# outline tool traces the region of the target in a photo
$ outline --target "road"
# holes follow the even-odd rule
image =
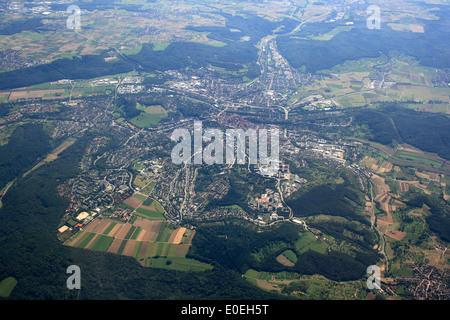
[[[281,198],[282,203],[288,208],[290,213],[289,214],[289,220],[293,219],[293,211],[291,207],[285,202],[283,194],[281,187],[281,182],[279,177],[275,179],[277,180],[276,186]]]
[[[303,25],[313,20],[322,18],[328,15],[332,12],[333,9],[327,9],[329,10],[325,13],[319,16],[312,17],[309,19],[302,22],[295,28],[289,33],[286,35],[291,35],[296,33]]]

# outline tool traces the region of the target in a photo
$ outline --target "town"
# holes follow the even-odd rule
[[[304,299],[449,300],[448,218],[450,194],[450,147],[447,140],[450,75],[448,66],[445,21],[450,12],[443,2],[397,0],[389,2],[360,1],[201,1],[43,0],[23,1],[1,1],[0,71],[5,75],[0,82],[0,146],[4,152],[0,204],[3,230],[9,235],[0,245],[5,253],[0,296],[10,295],[10,279],[19,283],[11,298],[34,297],[95,298],[163,298],[240,297]],[[56,284],[65,276],[53,274],[69,261],[82,267],[85,291],[67,292]],[[49,263],[56,265],[42,280],[36,278]],[[379,272],[379,281],[374,289],[365,281]]]
[[[50,100],[32,98],[22,102],[21,106],[2,119],[4,124],[12,124],[25,118],[36,122],[45,121],[51,124],[50,133],[53,138],[63,139],[76,136],[88,129],[99,133],[108,132],[107,136],[94,138],[83,156],[80,167],[83,171],[77,179],[65,182],[60,188],[60,194],[69,198],[71,202],[64,221],[77,220],[69,228],[80,227],[89,222],[89,216],[81,220],[75,218],[82,212],[108,213],[120,217],[129,214],[120,204],[135,193],[141,191],[151,181],[154,186],[146,195],[160,203],[168,220],[180,225],[185,219],[204,220],[236,215],[261,225],[292,218],[292,211],[284,200],[299,190],[306,181],[303,177],[291,173],[284,159],[300,167],[305,165],[304,157],[313,157],[335,167],[346,167],[359,178],[362,190],[367,189],[367,183],[370,173],[353,161],[356,143],[328,140],[319,133],[292,127],[280,130],[280,169],[267,177],[278,181],[277,190],[269,190],[248,200],[248,206],[252,211],[261,213],[255,216],[238,207],[220,208],[206,206],[209,202],[222,199],[231,188],[225,172],[239,164],[225,162],[223,178],[213,182],[200,193],[195,189],[198,170],[206,164],[175,165],[169,151],[175,146],[169,136],[177,129],[187,129],[194,133],[194,119],[186,117],[180,121],[163,120],[152,126],[140,127],[123,117],[114,115],[119,111],[117,104],[119,97],[127,99],[148,99],[164,101],[168,112],[175,111],[175,102],[182,103],[191,99],[212,105],[195,112],[202,112],[201,120],[205,123],[215,122],[225,128],[237,130],[271,130],[277,126],[254,123],[254,119],[273,119],[286,120],[289,112],[285,107],[269,107],[281,100],[277,94],[267,94],[267,92],[279,92],[289,87],[289,83],[280,83],[278,87],[273,87],[274,72],[283,72],[279,77],[296,83],[313,80],[310,76],[303,76],[291,70],[272,42],[268,40],[264,47],[281,67],[270,68],[261,60],[264,76],[253,85],[249,86],[220,79],[215,76],[216,71],[202,68],[196,70],[164,72],[161,76],[174,78],[165,85],[146,84],[143,76],[130,76],[118,78],[106,78],[90,81],[88,86],[95,87],[114,85],[117,92],[113,94]],[[311,121],[322,126],[347,126],[351,124],[351,118],[330,123],[321,123],[312,116]],[[262,163],[252,167],[248,161],[243,165],[251,172],[262,174],[265,170]],[[77,86],[73,80],[61,80],[53,85]],[[291,113],[291,121],[295,121],[298,116]],[[248,145],[244,153],[249,154]],[[115,140],[113,148],[110,142]],[[340,112],[331,110],[325,112]]]

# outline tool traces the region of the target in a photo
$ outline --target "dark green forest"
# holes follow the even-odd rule
[[[211,64],[234,71],[241,69],[247,64],[256,60],[257,56],[257,48],[245,42],[228,45],[224,47],[216,47],[203,44],[187,42],[173,42],[164,51],[153,51],[153,44],[144,44],[141,50],[138,54],[124,57],[120,56],[113,62],[105,62],[104,58],[108,56],[108,50],[99,55],[87,55],[80,57],[58,59],[48,64],[25,68],[4,73],[0,80],[0,90],[29,86],[41,83],[55,81],[62,79],[88,79],[102,76],[128,72],[135,69],[147,71],[163,71],[188,67],[199,67]]]
[[[309,181],[314,182],[311,186],[306,185],[290,196],[286,201],[288,205],[292,208],[295,216],[300,217],[306,217],[318,215],[322,215],[339,216],[364,223],[368,222],[366,218],[361,216],[361,208],[364,204],[364,194],[361,190],[355,176],[349,171],[344,169],[338,170],[328,167],[315,159],[307,159],[307,166],[298,168],[293,165],[292,172],[295,173]],[[338,178],[343,183],[335,183]]]
[[[296,252],[298,260],[294,267],[285,267],[276,261],[276,257],[284,251],[288,249],[296,251],[294,244],[302,234],[302,227],[289,223],[282,223],[263,232],[259,232],[248,225],[244,226],[227,219],[223,225],[205,226],[200,227],[193,242],[193,248],[188,255],[196,259],[219,264],[243,273],[250,268],[261,271],[274,272],[289,271],[307,275],[316,274],[321,274],[332,280],[339,281],[359,280],[365,273],[367,266],[376,262],[379,257],[372,249],[360,250],[355,257],[336,251],[331,251],[324,254],[309,250],[303,253]]]
[[[362,58],[375,58],[384,54],[388,56],[393,52],[401,53],[415,58],[424,66],[439,68],[450,68],[450,61],[447,56],[450,49],[450,42],[441,40],[450,38],[449,24],[448,17],[450,10],[447,6],[439,6],[440,10],[435,12],[441,19],[430,21],[424,20],[426,34],[406,32],[398,32],[385,25],[380,30],[369,30],[364,23],[355,24],[356,28],[346,32],[341,32],[328,41],[314,40],[297,38],[298,36],[330,32],[336,25],[325,23],[308,24],[305,29],[294,37],[284,36],[277,37],[277,42],[280,52],[290,63],[293,67],[300,68],[306,67],[306,71],[315,72],[331,68],[348,60],[356,60]]]
[[[20,20],[9,22],[0,22],[0,35],[10,35],[22,32],[28,30],[39,31],[44,25],[41,18],[29,18],[31,19]]]
[[[133,70],[133,65],[121,58],[114,62],[105,62],[104,58],[108,56],[106,51],[99,55],[86,55],[81,57],[65,58],[56,60],[48,64],[40,65],[16,70],[3,73],[0,79],[0,90],[29,86],[41,83],[55,81],[62,79],[88,79],[100,76],[127,72]]]
[[[447,115],[423,112],[403,108],[398,104],[391,103],[383,104],[380,108],[368,109],[361,109],[355,112],[355,125],[366,126],[368,129],[365,135],[367,139],[386,145],[391,145],[395,142],[402,143],[406,143],[425,151],[437,154],[444,159],[450,160],[450,119]]]
[[[78,163],[88,142],[95,136],[87,133],[68,149],[61,153],[58,159],[41,167],[14,184],[3,199],[3,206],[0,210],[0,278],[13,277],[19,281],[11,294],[10,299],[135,299],[240,299],[244,297],[250,299],[270,299],[278,296],[257,289],[241,278],[241,274],[231,268],[217,264],[213,270],[198,273],[194,272],[181,272],[141,267],[133,258],[61,246],[56,237],[56,230],[68,204],[68,200],[58,196],[56,188],[66,180],[73,177],[79,172]],[[74,263],[81,268],[81,282],[82,288],[79,292],[68,290],[66,286],[67,275],[66,268]]]
[[[208,32],[208,38],[226,43],[238,42],[244,35],[249,37],[248,43],[254,45],[262,38],[268,34],[274,33],[275,34],[282,34],[290,32],[297,26],[298,22],[295,20],[287,18],[277,22],[268,20],[248,13],[245,18],[239,15],[234,15],[223,13],[220,14],[227,19],[225,27],[187,27],[188,30],[192,30],[200,32]],[[274,30],[280,28],[278,32],[274,32]],[[238,31],[232,31],[229,29],[234,29]]]
[[[9,139],[9,143],[0,147],[0,189],[6,186],[7,183],[15,179],[20,174],[24,173],[34,165],[36,164],[36,160],[47,154],[51,149],[50,137],[43,131],[41,125],[27,124],[16,128]]]
[[[321,185],[316,187],[299,197],[295,197],[295,195],[287,201],[289,206],[293,209],[296,216],[302,217],[321,214],[347,217],[351,219],[358,219],[358,210],[361,206],[361,195],[355,190],[348,186],[341,184],[336,185]]]

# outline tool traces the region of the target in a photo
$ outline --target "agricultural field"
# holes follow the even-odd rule
[[[298,259],[296,253],[291,250],[286,250],[275,259],[280,263],[285,266],[290,267],[294,266]]]
[[[448,212],[448,202],[447,189],[448,175],[437,171],[447,170],[447,161],[434,154],[426,152],[406,144],[401,144],[383,151],[378,145],[373,145],[364,152],[367,156],[359,163],[373,173],[371,180],[373,187],[373,195],[376,206],[376,227],[383,236],[383,241],[378,249],[383,248],[387,261],[386,265],[381,266],[382,275],[387,274],[386,282],[390,284],[396,294],[404,294],[411,283],[401,281],[402,277],[410,277],[418,275],[415,265],[422,264],[428,268],[434,268],[438,272],[448,269],[448,251],[442,241],[446,236],[445,232],[440,233],[438,226],[446,224],[441,219],[438,225],[432,225],[433,220],[439,217],[444,212]],[[411,199],[426,199],[430,202],[420,200],[416,202]],[[436,234],[444,238],[439,239]]]
[[[192,41],[215,45],[220,41],[215,41],[184,27],[195,22],[196,25],[224,25],[225,19],[220,19],[217,15],[201,14],[193,14],[185,15],[181,13],[192,8],[182,2],[171,2],[170,5],[158,2],[154,3],[141,2],[142,9],[151,12],[160,12],[156,18],[145,14],[137,15],[135,11],[128,11],[124,1],[111,1],[111,8],[91,8],[83,11],[80,30],[73,30],[66,28],[66,21],[68,16],[66,12],[67,6],[60,6],[46,16],[46,20],[42,20],[42,30],[27,30],[9,35],[1,35],[0,40],[0,50],[13,49],[21,49],[23,56],[32,61],[46,61],[50,62],[56,59],[93,54],[98,54],[112,46],[123,54],[130,54],[137,53],[141,48],[143,43],[151,42],[157,44],[156,49],[162,51],[175,36]],[[17,16],[10,13],[2,13],[2,21],[15,21]],[[132,20],[132,25],[128,22]]]
[[[100,85],[94,85],[95,82],[101,79],[107,79],[110,81],[116,81],[120,77],[124,77],[135,74],[131,72],[106,77],[87,79],[89,80],[77,80],[54,82],[48,82],[22,88],[2,91],[0,93],[0,100],[11,102],[23,101],[28,99],[43,100],[52,100],[72,98],[79,98],[100,95],[108,95],[115,91],[115,86],[107,83]]]
[[[164,218],[162,208],[156,201],[155,205],[149,206],[149,209],[143,208],[144,207],[137,208],[134,214],[150,220],[163,220]]]
[[[392,157],[391,159],[396,162],[401,162],[415,164],[420,164],[424,165],[429,166],[436,169],[441,169],[445,160],[438,157],[437,156],[433,158],[428,156],[426,156],[416,152],[411,152],[402,150],[398,150]]]
[[[141,190],[141,193],[144,193],[148,195],[152,192],[156,184],[155,182],[151,182],[146,185],[145,185],[144,189]]]
[[[148,264],[145,266],[156,268],[161,268],[173,270],[184,271],[202,271],[212,269],[212,266],[205,263],[200,262],[196,260],[188,258],[183,258],[173,257],[169,258],[160,257],[148,260]]]
[[[76,138],[68,138],[63,142],[49,154],[45,157],[45,159],[41,161],[37,164],[31,169],[24,174],[24,176],[28,175],[31,172],[35,170],[41,166],[46,164],[57,159],[60,153],[61,153],[72,145],[76,142]]]
[[[365,58],[352,61],[347,61],[328,70],[322,70],[321,73],[326,74],[322,79],[306,85],[301,86],[291,102],[299,102],[308,97],[316,95],[322,95],[318,102],[312,103],[320,109],[320,102],[333,101],[333,107],[342,108],[356,107],[388,101],[410,101],[419,102],[423,104],[411,104],[411,108],[427,111],[449,113],[450,96],[448,88],[435,87],[432,83],[435,69],[421,66],[411,58],[403,57],[396,57],[389,59],[382,55],[379,59]],[[335,34],[347,30],[338,27],[329,33],[318,36],[316,40],[330,40]],[[375,76],[374,68],[378,68],[387,70]],[[374,81],[375,77],[381,80]],[[428,103],[435,100],[435,103]]]
[[[93,220],[84,228],[63,244],[78,248],[111,253],[133,257],[137,260],[139,264],[145,267],[155,267],[178,270],[191,271],[200,271],[213,268],[209,265],[192,259],[185,258],[188,252],[193,238],[195,234],[195,230],[179,227],[172,226],[167,221],[162,221],[151,220],[138,216],[129,220],[135,220],[132,222],[121,222],[110,219],[106,219],[98,218]]]
[[[404,173],[401,172],[408,168],[414,168],[418,170],[432,172],[432,175],[439,174],[450,174],[450,166],[448,161],[433,153],[423,151],[406,144],[398,145],[397,147],[393,148],[371,142],[366,144],[370,145],[369,149],[365,148],[365,158],[361,160],[361,164],[376,173],[387,173],[391,172],[394,177],[402,177]],[[410,176],[408,177],[403,177],[407,180],[413,177]]]
[[[249,269],[243,276],[246,280],[262,289],[270,291],[273,290],[282,294],[300,299],[316,299],[339,300],[353,300],[355,299],[362,300],[366,299],[368,293],[366,284],[362,281],[335,282],[318,275],[310,276],[302,275],[292,272],[278,272],[276,273],[260,271]]]
[[[370,170],[373,174],[371,181],[374,187],[374,200],[380,203],[382,209],[386,212],[390,211],[389,207],[397,208],[403,206],[395,199],[411,190],[420,191],[429,194],[442,195],[444,200],[446,200],[446,178],[450,172],[447,161],[434,154],[424,152],[406,145],[401,145],[392,150],[388,149],[389,155],[383,152],[378,148],[370,153],[360,161],[361,165]]]
[[[150,195],[151,192],[156,184],[157,183],[151,182],[153,181],[153,177],[151,176],[147,176],[147,177],[140,175],[142,174],[137,174],[133,180],[133,184],[138,187],[141,188],[140,193],[143,194]],[[134,165],[132,170],[139,170],[139,168],[144,168],[136,165]]]
[[[16,91],[18,90],[11,91],[8,100],[11,101],[17,101],[30,99],[41,98],[45,100],[50,99],[65,98],[69,96],[69,93],[67,89],[44,89],[40,90],[24,90]]]
[[[134,195],[126,199],[123,203],[129,208],[133,209],[132,214],[146,219],[158,221],[165,221],[164,215],[165,211],[161,204],[155,200],[142,193],[135,193]]]

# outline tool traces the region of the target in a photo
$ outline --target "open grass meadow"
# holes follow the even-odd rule
[[[140,105],[142,106],[137,106],[137,110],[138,109],[144,110],[139,115],[135,117],[130,120],[131,123],[138,127],[145,128],[154,126],[167,116],[168,113],[162,106],[158,105],[144,106]]]
[[[295,244],[296,249],[301,253],[303,253],[307,251],[307,250],[311,250],[316,251],[323,254],[326,252],[327,247],[326,243],[323,242],[315,238],[312,234],[308,233],[306,233],[301,237],[299,238]],[[288,258],[290,257],[286,256],[288,259],[292,261],[292,260]]]
[[[0,297],[5,298],[9,297],[12,291],[16,285],[17,284],[17,280],[13,277],[7,277],[0,282]]]

